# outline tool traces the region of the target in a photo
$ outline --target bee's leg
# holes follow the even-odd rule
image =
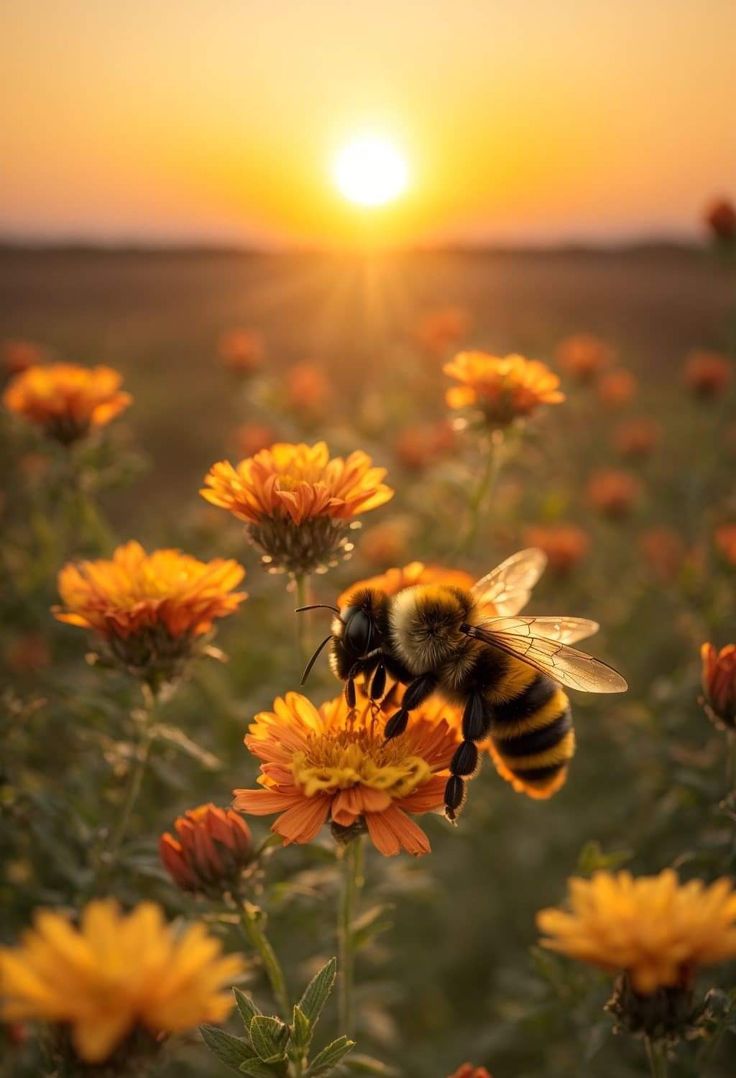
[[[381,653],[379,649],[375,649],[355,662],[349,670],[345,682],[345,696],[348,706],[351,710],[355,708],[356,704],[355,678],[362,673],[366,681],[370,678],[372,671],[376,669],[377,664],[377,660]]]
[[[450,766],[450,776],[445,787],[445,813],[448,819],[454,822],[466,796],[466,779],[474,774],[478,766],[478,749],[476,743],[487,735],[491,722],[490,710],[481,694],[475,692],[467,700],[464,708],[462,724],[463,740],[454,753]]]
[[[437,680],[433,674],[425,674],[417,677],[408,684],[404,694],[401,706],[397,712],[387,721],[384,731],[385,737],[389,740],[403,733],[407,725],[410,711],[416,708],[436,690]]]

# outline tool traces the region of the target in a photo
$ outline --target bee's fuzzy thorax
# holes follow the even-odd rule
[[[473,606],[472,596],[463,589],[443,586],[416,586],[405,589],[394,598],[390,613],[390,628],[393,644],[401,659],[412,673],[417,674],[434,669],[466,649],[468,642],[460,627],[468,618]]]

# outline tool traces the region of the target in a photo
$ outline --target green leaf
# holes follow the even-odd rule
[[[274,1069],[262,1061],[257,1057],[250,1057],[241,1064],[239,1069],[241,1073],[248,1075],[252,1078],[272,1078],[282,1072]]]
[[[352,1049],[356,1043],[343,1035],[324,1048],[313,1060],[307,1072],[310,1078],[315,1078],[319,1075],[327,1075]]]
[[[308,1048],[312,1038],[313,1026],[298,1004],[293,1007],[293,1015],[291,1043],[296,1050],[301,1053],[305,1052]]]
[[[248,1031],[251,1020],[256,1016],[262,1014],[250,997],[246,995],[238,988],[234,986],[233,990],[238,1010],[243,1021],[249,1042],[250,1038]]]
[[[261,1061],[265,1063],[273,1063],[283,1061],[286,1057],[286,1046],[289,1039],[289,1027],[278,1018],[262,1015],[255,1015],[249,1025],[249,1033],[253,1047]]]
[[[311,1027],[315,1026],[335,984],[337,963],[334,957],[328,961],[309,983],[298,1003],[299,1007],[308,1021]]]
[[[241,1063],[251,1055],[251,1048],[245,1041],[229,1034],[217,1027],[209,1025],[204,1025],[199,1028],[203,1039],[210,1050],[220,1061],[238,1071]]]

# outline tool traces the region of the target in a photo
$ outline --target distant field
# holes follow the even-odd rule
[[[270,361],[277,370],[307,358],[322,363],[336,379],[347,411],[368,388],[373,392],[387,384],[402,357],[395,347],[423,311],[448,303],[466,305],[475,321],[469,344],[547,358],[562,335],[583,329],[611,338],[620,349],[622,361],[637,370],[642,380],[663,381],[691,347],[726,348],[734,296],[733,278],[701,249],[651,249],[614,252],[556,252],[420,253],[368,258],[310,255],[0,251],[0,337],[25,337],[45,343],[62,357],[87,363],[104,362],[121,369],[138,402],[129,416],[139,441],[156,466],[137,488],[137,497],[175,500],[189,495],[212,460],[225,453],[227,431],[243,414],[214,358],[220,331],[238,325],[259,327],[267,338]]]

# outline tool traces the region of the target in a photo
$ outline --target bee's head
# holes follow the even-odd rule
[[[397,651],[410,672],[416,675],[429,672],[441,664],[463,653],[468,647],[468,637],[460,628],[467,622],[473,603],[470,593],[458,587],[419,585],[402,590],[393,600],[390,617],[391,635]]]
[[[349,656],[356,660],[361,659],[382,644],[387,627],[387,612],[388,600],[385,593],[375,588],[360,587],[347,597],[346,604],[341,607],[332,624],[332,635],[338,639]]]

